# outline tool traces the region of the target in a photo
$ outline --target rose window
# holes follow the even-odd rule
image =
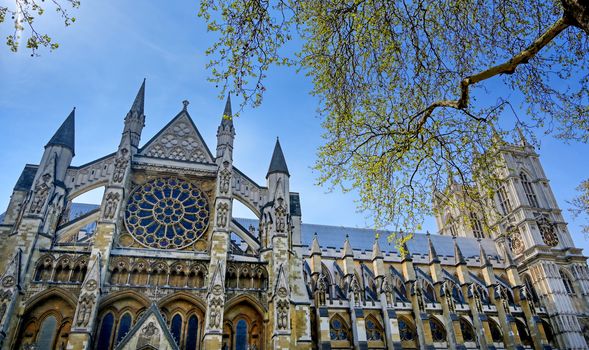
[[[202,237],[208,227],[209,221],[209,206],[205,195],[194,185],[176,178],[159,178],[150,181],[136,188],[131,195],[125,213],[125,224],[127,229],[137,242],[146,247],[164,249],[182,249],[192,244]]]

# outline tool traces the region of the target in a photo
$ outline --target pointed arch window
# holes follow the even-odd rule
[[[474,212],[470,212],[470,219],[473,232],[473,235],[477,238],[484,238],[483,226],[480,219],[479,218]]]
[[[242,319],[237,322],[235,337],[235,350],[246,350],[249,348],[248,343],[248,327],[247,322],[243,319]]]
[[[512,209],[511,202],[510,202],[508,194],[506,190],[505,185],[502,185],[498,188],[497,193],[500,208],[503,215],[506,215],[510,213]]]
[[[368,318],[366,322],[366,326],[367,340],[370,341],[383,341],[384,338],[382,329],[377,321],[371,317],[369,318]]]
[[[493,342],[498,343],[503,342],[503,336],[501,331],[499,327],[495,321],[493,319],[489,318],[489,326]]]
[[[182,316],[179,314],[177,314],[173,316],[171,323],[171,330],[170,328],[171,333],[174,338],[175,342],[178,344],[180,344],[182,332]]]
[[[535,207],[539,207],[539,203],[532,184],[528,179],[528,178],[524,172],[520,172],[520,179],[527,199],[530,206]]]
[[[188,325],[187,335],[186,342],[186,350],[195,350],[197,349],[198,339],[198,321],[197,316],[193,315],[189,318]]]
[[[461,317],[459,321],[463,339],[466,342],[474,342],[475,340],[475,334],[472,327],[469,322],[465,319]]]
[[[113,314],[109,312],[104,316],[102,320],[101,325],[99,332],[96,349],[109,349],[111,344],[111,340],[113,331],[114,322],[114,318]]]
[[[441,322],[436,319],[432,316],[429,321],[431,330],[432,338],[434,342],[445,342],[446,340],[446,331],[444,327],[441,323]]]
[[[116,344],[118,344],[130,330],[132,319],[131,315],[127,311],[121,318],[119,324],[119,328],[117,334]]]
[[[572,282],[567,273],[566,273],[561,270],[560,271],[560,275],[563,281],[567,294],[571,295],[575,295],[575,291],[574,286]]]
[[[346,324],[344,322],[340,317],[336,315],[332,319],[330,323],[330,336],[331,340],[350,340],[349,331],[347,328]]]
[[[45,319],[41,325],[39,333],[37,339],[37,349],[42,350],[49,350],[53,349],[53,345],[56,331],[57,321],[55,317],[51,315],[45,318]]]
[[[399,329],[401,341],[414,341],[416,338],[417,340],[417,336],[414,326],[409,322],[402,318],[400,318],[399,321]]]

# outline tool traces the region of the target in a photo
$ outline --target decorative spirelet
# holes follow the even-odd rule
[[[209,207],[207,199],[203,192],[193,184],[177,178],[157,178],[135,188],[130,197],[125,213],[125,224],[127,229],[136,241],[145,247],[161,249],[182,249],[188,247],[202,237],[208,228],[209,220]]]

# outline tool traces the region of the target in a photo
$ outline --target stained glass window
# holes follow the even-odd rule
[[[102,322],[98,337],[97,344],[97,349],[109,349],[114,321],[114,316],[110,312],[104,316]]]
[[[181,315],[177,314],[172,318],[171,327],[171,333],[175,340],[177,344],[180,344],[181,337],[182,331],[182,319]]]
[[[53,349],[53,343],[56,330],[57,321],[54,316],[48,316],[43,322],[40,329],[37,340],[37,349],[44,350],[49,350]]]
[[[132,319],[130,314],[129,313],[125,313],[121,318],[119,324],[119,330],[118,330],[116,343],[118,344],[130,330],[131,324]]]
[[[337,316],[333,317],[330,323],[330,336],[331,340],[349,340],[349,336],[348,331],[342,320]]]
[[[446,332],[442,324],[437,320],[433,318],[430,318],[430,325],[432,336],[434,342],[442,342],[446,341]]]
[[[186,342],[186,350],[196,350],[198,342],[197,335],[198,337],[198,321],[197,316],[193,315],[189,318],[187,335]]]
[[[473,342],[475,341],[475,337],[473,329],[469,323],[464,319],[460,318],[459,322],[460,324],[462,335],[465,342]]]
[[[375,321],[371,319],[367,319],[366,324],[367,340],[372,341],[381,341],[384,339],[382,331]]]
[[[235,349],[238,350],[247,350],[249,347],[247,343],[247,324],[245,320],[242,319],[238,321],[236,328],[235,345]]]
[[[147,247],[165,249],[181,249],[191,245],[205,233],[209,223],[209,206],[206,196],[195,185],[176,178],[158,178],[141,185],[132,192],[125,213],[125,222],[127,229],[138,243]]]
[[[416,339],[416,334],[414,328],[412,327],[402,319],[399,319],[399,327],[400,337],[402,341],[412,341]]]

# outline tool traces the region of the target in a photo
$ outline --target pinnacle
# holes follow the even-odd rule
[[[271,161],[266,177],[273,173],[282,173],[290,176],[286,162],[278,138],[276,142]]]
[[[136,112],[140,115],[144,113],[144,109],[145,89],[145,84],[146,80],[145,77],[140,88],[138,92],[131,108],[131,111],[135,111]]]
[[[74,154],[75,144],[75,106],[66,119],[59,128],[45,147],[52,146],[62,146],[70,149]]]

